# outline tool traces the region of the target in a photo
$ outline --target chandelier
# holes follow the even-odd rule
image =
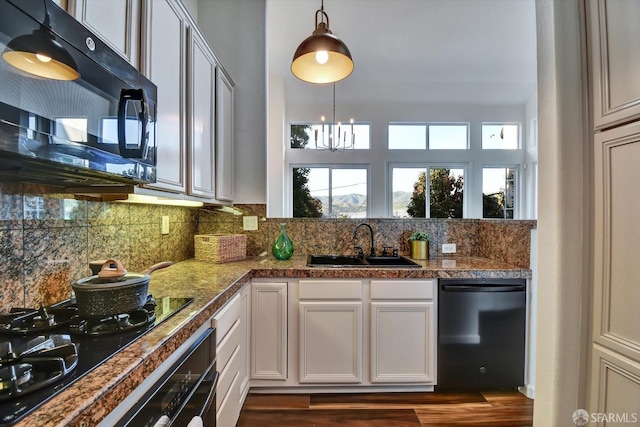
[[[350,126],[343,126],[341,121],[336,123],[335,83],[333,83],[333,98],[332,113],[333,115],[331,123],[325,124],[325,117],[321,116],[321,125],[313,125],[314,134],[314,138],[316,150],[323,151],[327,150],[332,152],[343,151],[354,148],[355,143],[354,122],[353,118],[350,119]],[[329,128],[325,133],[325,125]]]

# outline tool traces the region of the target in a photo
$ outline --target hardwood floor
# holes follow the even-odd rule
[[[337,394],[290,394],[272,395],[250,394],[243,407],[237,427],[265,427],[269,426],[288,427],[323,426],[388,427],[460,427],[464,426],[509,427],[532,427],[533,401],[514,391],[471,392],[401,393]]]

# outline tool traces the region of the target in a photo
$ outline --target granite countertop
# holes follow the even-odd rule
[[[299,257],[286,261],[278,261],[271,257],[257,258],[223,264],[216,264],[187,260],[152,273],[149,292],[156,297],[194,297],[194,302],[144,335],[100,366],[46,403],[16,425],[21,427],[88,426],[95,425],[111,411],[174,351],[252,278],[531,278],[531,270],[483,258],[473,257],[438,258],[419,262],[423,268],[388,269],[384,268],[306,268],[306,258]]]

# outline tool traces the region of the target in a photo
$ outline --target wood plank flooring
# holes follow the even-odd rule
[[[465,427],[473,426],[500,427],[532,427],[534,401],[515,391],[472,392],[401,393],[335,394],[282,394],[276,395],[250,394],[243,407],[237,427],[265,427],[269,426],[286,427],[329,426],[358,427]]]

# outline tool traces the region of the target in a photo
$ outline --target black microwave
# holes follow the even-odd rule
[[[50,0],[0,0],[0,139],[0,179],[71,187],[75,186],[148,183],[156,181],[156,129],[157,87],[134,67],[60,7]]]

